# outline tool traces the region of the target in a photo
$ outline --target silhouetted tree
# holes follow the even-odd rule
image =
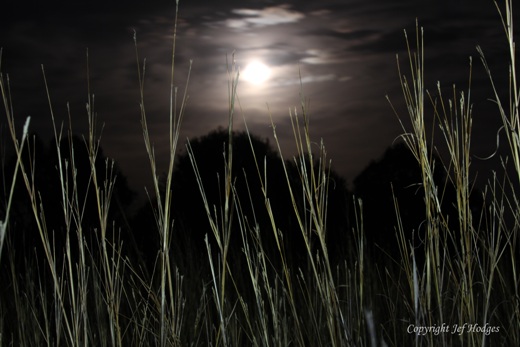
[[[324,163],[320,161],[324,158],[313,158],[314,162],[311,166],[310,159],[307,155],[305,158],[298,157],[291,160],[287,161],[287,167],[290,177],[290,181],[295,198],[297,207],[301,214],[305,213],[309,208],[302,188],[305,183],[304,173],[310,183],[312,181],[310,168],[314,167],[314,179],[321,190],[323,182],[318,182],[317,179],[323,179],[323,172],[321,176],[319,170],[324,170],[328,186],[326,193],[327,198],[325,203],[326,213],[326,244],[332,265],[351,257],[353,244],[352,231],[349,227],[348,208],[348,202],[351,198],[351,192],[347,189],[346,180],[329,167],[329,163]],[[313,249],[313,255],[318,250],[322,251],[317,236],[311,232],[310,238]],[[304,244],[299,231],[297,239],[290,242],[297,244],[299,250],[304,250]],[[291,229],[298,229],[295,218],[291,220]],[[310,187],[311,194],[315,194],[314,187]],[[300,163],[304,163],[305,171]]]
[[[63,210],[62,185],[69,185],[69,199],[71,199],[75,181],[79,201],[82,214],[81,225],[87,240],[95,241],[95,230],[99,230],[99,219],[94,187],[91,177],[91,169],[88,152],[84,140],[76,136],[62,138],[60,145],[63,168],[67,167],[67,171],[63,178],[65,183],[61,183],[56,143],[53,139],[48,147],[37,135],[32,135],[27,146],[24,150],[22,159],[26,170],[34,169],[34,186],[38,196],[38,201],[43,207],[45,224],[59,254],[64,247],[66,227]],[[8,236],[17,252],[22,257],[29,256],[33,249],[39,250],[41,246],[41,239],[35,221],[28,193],[23,179],[19,171],[9,225],[10,231]],[[113,169],[113,175],[116,179],[115,185],[109,212],[110,229],[118,233],[122,231],[121,238],[132,237],[127,232],[126,213],[136,194],[129,188],[126,178],[115,163]],[[1,212],[5,211],[6,197],[9,191],[12,180],[16,158],[12,157],[2,174],[7,184],[1,188],[2,205]],[[100,186],[107,178],[107,160],[101,147],[97,151],[95,168]],[[74,246],[78,220],[71,220],[71,245]],[[71,169],[73,161],[76,169],[74,175]]]
[[[361,198],[363,203],[364,228],[369,247],[376,260],[387,260],[387,256],[377,256],[385,253],[394,259],[398,260],[400,256],[398,249],[397,236],[397,221],[394,197],[398,200],[399,212],[407,241],[415,246],[417,259],[420,261],[423,255],[423,248],[426,224],[424,224],[426,217],[421,168],[411,152],[404,143],[397,143],[386,150],[380,160],[371,162],[354,180],[354,196]],[[436,163],[434,174],[434,180],[440,191],[441,209],[443,215],[449,223],[449,229],[456,233],[458,229],[457,220],[456,191],[454,187],[446,178],[446,174],[437,155],[432,158]],[[474,207],[475,212],[480,210],[482,206],[482,200],[476,190],[471,197],[470,205]],[[448,246],[455,246],[452,240],[446,240]]]
[[[397,220],[393,197],[393,193],[399,201],[400,213],[406,229],[410,230],[410,239],[414,237],[418,240],[417,230],[425,217],[424,198],[421,188],[421,170],[416,160],[404,143],[399,143],[386,150],[384,154],[380,160],[371,162],[353,181],[355,196],[362,199],[363,205],[364,229],[369,248],[373,245],[384,250],[394,257],[398,256],[398,251],[396,233]],[[411,235],[414,229],[415,236]]]
[[[279,257],[258,172],[266,182],[267,196],[271,205],[277,228],[283,232],[283,242],[287,256],[291,261],[298,262],[306,258],[306,253],[290,196],[282,160],[266,140],[240,132],[234,132],[233,139],[232,181],[237,197],[233,210],[239,206],[242,215],[247,216],[247,228],[259,227],[264,248],[273,264]],[[210,226],[192,164],[187,153],[183,153],[176,158],[173,180],[173,215],[175,222],[172,244],[176,254],[185,259],[199,259],[208,257],[204,240],[206,235],[216,253],[215,239]],[[225,159],[229,137],[227,130],[220,129],[190,141],[204,189],[212,214],[216,213],[218,223],[222,222],[221,210],[224,204]],[[346,185],[341,177],[332,171],[329,198],[328,236],[332,240],[330,249],[338,250],[339,238],[345,236],[346,226]],[[233,228],[231,240],[231,259],[235,260],[242,256],[242,241],[236,211],[233,211]],[[300,178],[292,160],[286,163],[291,184],[296,194],[298,208],[303,208]],[[153,214],[149,206],[142,209],[134,225],[146,225],[146,219],[153,224]],[[148,249],[159,249],[151,244]]]

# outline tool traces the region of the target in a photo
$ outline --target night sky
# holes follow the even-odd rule
[[[190,59],[193,63],[188,91],[190,96],[181,135],[182,149],[185,139],[200,136],[227,124],[228,96],[227,63],[234,51],[237,65],[243,70],[251,60],[259,60],[271,68],[270,79],[259,85],[241,80],[238,90],[242,111],[237,113],[236,129],[243,129],[242,113],[253,133],[274,143],[267,108],[271,110],[286,155],[292,155],[292,136],[288,111],[300,104],[300,70],[304,94],[308,101],[312,135],[317,142],[322,137],[335,170],[350,182],[372,160],[377,159],[401,132],[400,126],[385,97],[389,95],[405,119],[407,115],[403,104],[396,63],[398,53],[405,68],[406,50],[403,29],[414,35],[416,18],[425,31],[427,89],[434,90],[439,79],[449,93],[453,82],[462,89],[466,89],[470,56],[474,56],[473,83],[475,153],[484,157],[494,150],[499,118],[490,100],[492,93],[474,47],[481,45],[498,77],[507,75],[507,56],[503,55],[505,38],[499,17],[492,0],[420,1],[416,0],[270,1],[181,1],[179,5],[179,17],[175,84],[183,91]],[[142,136],[139,106],[139,90],[133,34],[136,30],[140,59],[146,58],[145,104],[160,171],[166,171],[171,47],[175,1],[87,1],[78,5],[73,2],[22,2],[9,1],[1,3],[0,44],[3,49],[1,72],[9,75],[16,117],[21,125],[28,114],[32,116],[31,130],[51,140],[51,125],[40,64],[44,64],[56,117],[65,120],[69,101],[74,131],[80,134],[86,131],[86,50],[89,50],[90,80],[99,122],[105,124],[101,142],[106,155],[115,158],[134,189],[140,193],[149,185],[151,176]],[[6,118],[2,110],[2,124]]]

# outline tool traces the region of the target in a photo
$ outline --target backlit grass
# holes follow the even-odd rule
[[[132,230],[143,235],[153,232],[159,243],[147,263],[131,251],[122,231],[124,226],[111,219],[118,179],[115,161],[99,156],[102,137],[90,88],[87,97],[88,133],[82,136],[88,159],[87,182],[78,179],[78,152],[70,119],[65,127],[55,121],[49,89],[49,110],[54,131],[57,167],[54,173],[59,182],[60,228],[49,227],[46,199],[37,183],[36,139],[30,136],[30,118],[17,130],[7,75],[1,74],[0,81],[8,140],[14,151],[13,172],[4,169],[0,229],[0,345],[141,346],[251,346],[452,346],[519,345],[520,341],[520,304],[517,239],[520,217],[520,207],[516,192],[520,182],[520,115],[512,21],[512,0],[497,4],[511,55],[503,58],[510,64],[509,85],[496,85],[482,50],[478,50],[495,94],[497,115],[502,122],[501,136],[506,136],[507,156],[501,157],[503,165],[486,174],[481,208],[476,212],[471,202],[475,193],[472,145],[471,70],[469,88],[446,97],[439,88],[434,94],[425,90],[424,45],[421,27],[406,39],[409,54],[407,64],[398,63],[406,110],[394,109],[403,128],[402,138],[422,171],[417,186],[424,198],[425,219],[413,228],[421,238],[420,248],[412,243],[400,211],[400,200],[393,198],[397,222],[394,228],[400,256],[381,263],[371,259],[363,222],[368,214],[362,200],[349,196],[349,241],[343,258],[332,260],[328,235],[329,192],[335,187],[324,141],[313,138],[303,87],[300,105],[289,112],[297,154],[288,157],[281,146],[275,122],[271,119],[275,149],[279,156],[293,221],[291,230],[278,219],[273,202],[270,162],[258,155],[239,106],[239,73],[233,63],[228,63],[228,136],[222,151],[223,175],[218,177],[221,203],[213,204],[199,168],[202,160],[188,141],[187,150],[200,198],[208,222],[203,258],[181,249],[173,240],[183,230],[174,219],[175,168],[183,117],[189,116],[188,95],[189,74],[182,91],[174,87],[176,44],[173,35],[169,124],[169,163],[165,174],[159,175],[153,139],[149,132],[145,96],[146,65],[139,57],[138,42],[135,38],[138,83],[143,141],[153,182],[148,195],[153,214],[144,230]],[[237,184],[234,152],[234,123],[244,121],[256,170],[244,173],[245,187]],[[23,198],[27,201],[26,211],[37,234],[36,245],[28,241],[23,249],[16,249],[12,240],[26,232],[20,223],[12,222],[13,202]],[[295,262],[287,241],[292,236],[302,241],[297,251],[301,262]],[[445,209],[448,188],[455,192],[450,213]],[[443,183],[433,178],[440,167],[446,175]],[[430,115],[434,120],[435,138],[426,120]],[[437,154],[434,144],[441,142],[446,151]],[[96,213],[87,222],[86,211],[92,208]],[[260,197],[253,192],[252,186],[260,186]],[[260,212],[256,199],[260,199],[264,210]],[[256,218],[261,215],[267,216],[264,222]]]

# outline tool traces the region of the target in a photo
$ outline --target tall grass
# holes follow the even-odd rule
[[[512,21],[512,1],[505,1],[505,13],[501,13],[501,6],[495,2],[502,19],[510,52],[509,101],[501,100],[502,93],[495,84],[482,49],[477,48],[493,89],[494,97],[503,125],[502,129],[508,139],[509,149],[507,156],[502,158],[503,179],[499,173],[500,168],[490,174],[482,193],[485,204],[479,212],[471,209],[471,196],[477,191],[473,184],[476,174],[472,167],[472,161],[475,157],[471,147],[473,120],[471,98],[471,81],[472,59],[470,65],[468,90],[460,92],[453,88],[453,94],[446,99],[438,82],[436,93],[426,92],[425,79],[423,30],[418,28],[415,40],[416,51],[411,48],[407,37],[409,57],[409,78],[400,71],[402,88],[409,115],[408,127],[402,121],[403,133],[402,138],[411,150],[422,170],[421,186],[424,193],[426,219],[423,226],[425,245],[425,264],[418,267],[413,247],[405,241],[403,228],[399,228],[400,247],[404,262],[403,269],[407,276],[408,294],[403,294],[410,311],[411,322],[418,326],[440,325],[444,323],[462,326],[466,323],[498,328],[501,333],[494,335],[483,332],[455,334],[428,334],[424,338],[418,337],[415,344],[481,346],[507,341],[518,341],[518,284],[516,272],[518,254],[516,240],[519,225],[518,218],[519,207],[516,192],[519,182],[507,173],[512,171],[508,160],[513,160],[513,172],[518,173],[518,99]],[[449,186],[454,187],[456,195],[455,203],[457,214],[449,216],[443,208],[444,193]],[[437,165],[441,166],[447,175],[446,183],[435,182],[433,173]],[[427,123],[429,109],[434,120],[431,128]],[[441,140],[433,136],[435,128],[440,130]],[[444,148],[443,153],[435,156],[437,148]],[[507,215],[513,216],[512,221],[508,221]],[[457,224],[450,223],[450,219],[455,219]],[[441,158],[441,162],[435,162],[436,157]]]
[[[157,345],[350,346],[421,345],[436,346],[517,345],[520,341],[520,314],[517,239],[520,207],[516,194],[520,180],[518,95],[512,22],[512,0],[499,9],[510,51],[509,100],[503,100],[481,49],[479,53],[490,80],[509,149],[502,168],[495,168],[482,191],[484,204],[476,211],[471,200],[475,193],[472,148],[471,65],[468,91],[444,97],[439,83],[436,93],[426,92],[423,32],[418,27],[412,44],[408,37],[408,76],[398,67],[409,119],[399,118],[404,130],[402,137],[422,170],[420,185],[424,198],[425,221],[413,227],[424,242],[420,249],[411,242],[400,213],[400,201],[395,197],[396,233],[401,257],[380,265],[371,259],[363,222],[367,214],[362,201],[352,196],[350,231],[353,242],[343,247],[350,251],[337,264],[332,262],[327,238],[331,165],[323,140],[316,141],[312,136],[309,110],[302,87],[300,105],[289,112],[297,153],[287,158],[281,145],[275,122],[270,119],[296,226],[289,231],[277,218],[271,201],[275,196],[268,174],[271,164],[256,153],[246,120],[242,118],[250,141],[256,172],[242,172],[247,183],[245,191],[235,183],[234,126],[240,113],[239,88],[240,72],[232,62],[228,64],[228,137],[222,152],[224,175],[218,178],[222,203],[211,204],[198,164],[205,158],[198,157],[188,141],[187,149],[209,225],[205,240],[206,260],[190,256],[180,262],[173,236],[182,231],[173,221],[175,170],[181,124],[187,111],[189,75],[180,97],[175,83],[176,17],[172,44],[169,125],[169,160],[165,178],[159,178],[156,154],[148,127],[145,90],[146,62],[140,59],[136,35],[135,40],[141,123],[153,184],[148,195],[155,219],[148,222],[160,239],[151,272],[128,253],[119,227],[110,217],[113,196],[118,183],[114,160],[107,159],[99,166],[102,129],[97,123],[94,101],[89,85],[86,105],[88,130],[83,139],[89,163],[87,187],[81,187],[70,111],[66,130],[54,117],[50,85],[43,71],[55,141],[64,244],[56,241],[60,234],[48,226],[46,209],[48,202],[36,183],[37,174],[35,139],[29,136],[29,118],[18,136],[7,76],[0,75],[0,86],[15,163],[12,174],[4,173],[3,219],[0,225],[0,265],[10,271],[1,271],[0,345],[85,345],[140,346]],[[25,232],[9,220],[12,202],[23,191],[15,189],[17,179],[22,181],[44,256],[40,259],[13,247],[10,234]],[[303,263],[292,262],[287,240],[295,237],[303,241]],[[95,223],[84,224],[88,204],[93,204],[97,212]],[[254,199],[261,199],[269,222],[261,223]],[[454,209],[446,210],[447,192],[452,186],[455,192]],[[440,168],[447,174],[444,183],[434,179],[434,172]],[[20,273],[17,252],[22,254],[24,273]],[[260,198],[250,187],[261,186]],[[477,324],[485,330],[468,331]],[[440,131],[440,138],[433,138],[434,129]],[[456,325],[465,329],[460,333],[454,331]],[[232,248],[238,238],[240,250]],[[274,250],[269,248],[268,239],[273,240]],[[426,123],[433,116],[433,125]]]
[[[168,169],[166,176],[166,185],[163,192],[161,191],[157,169],[155,154],[148,129],[144,95],[145,64],[144,62],[141,70],[137,46],[137,41],[134,33],[139,81],[141,121],[145,146],[149,158],[152,175],[156,206],[154,213],[161,241],[159,274],[160,278],[160,313],[159,317],[160,327],[160,345],[164,346],[178,343],[179,339],[178,335],[182,324],[183,304],[180,276],[172,270],[173,265],[170,259],[170,243],[173,226],[173,221],[171,217],[172,201],[172,183],[174,166],[181,125],[188,97],[187,92],[188,81],[186,84],[186,88],[178,109],[177,87],[174,86],[175,49],[177,28],[178,1],[177,1],[171,62],[171,79],[169,125],[169,151],[170,155]],[[174,273],[178,279],[174,283]]]

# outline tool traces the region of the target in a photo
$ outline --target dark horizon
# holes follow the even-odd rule
[[[271,68],[271,78],[259,86],[241,80],[238,92],[244,116],[252,133],[274,143],[267,109],[269,105],[287,159],[295,153],[289,120],[289,109],[299,109],[300,71],[304,94],[308,102],[312,136],[315,141],[323,139],[334,169],[350,183],[372,160],[377,160],[402,132],[399,123],[385,97],[389,96],[405,121],[408,115],[403,104],[395,56],[399,55],[403,71],[407,73],[407,54],[403,29],[414,38],[416,19],[424,29],[426,65],[425,69],[426,87],[433,92],[439,80],[447,96],[455,83],[459,91],[466,90],[469,71],[469,56],[473,56],[474,148],[477,156],[486,157],[495,150],[499,118],[493,107],[491,89],[475,49],[480,44],[499,79],[507,72],[507,56],[502,55],[506,40],[497,11],[491,1],[425,1],[420,3],[404,0],[396,2],[329,1],[320,3],[287,1],[282,4],[265,1],[224,1],[217,5],[203,1],[179,2],[175,85],[183,92],[189,61],[193,60],[189,90],[190,99],[182,129],[179,148],[183,148],[185,139],[198,137],[227,124],[227,87],[226,60],[235,52],[236,63],[242,71],[251,60],[261,60]],[[22,9],[10,2],[6,5],[7,18],[0,25],[0,45],[3,49],[1,71],[9,75],[16,120],[21,124],[31,115],[31,130],[51,140],[51,124],[40,64],[44,65],[55,114],[59,121],[68,118],[66,104],[70,103],[73,130],[78,134],[86,134],[87,66],[86,52],[88,47],[91,94],[95,94],[95,104],[99,125],[104,124],[101,143],[106,155],[116,159],[133,189],[143,195],[145,185],[150,187],[151,175],[142,138],[139,109],[139,90],[133,35],[135,29],[141,61],[146,57],[145,104],[160,171],[166,171],[171,45],[175,1],[156,2],[152,5],[132,1],[124,6],[94,2],[80,6],[54,1],[44,6],[32,1]],[[242,113],[237,106],[236,130],[243,130]]]

